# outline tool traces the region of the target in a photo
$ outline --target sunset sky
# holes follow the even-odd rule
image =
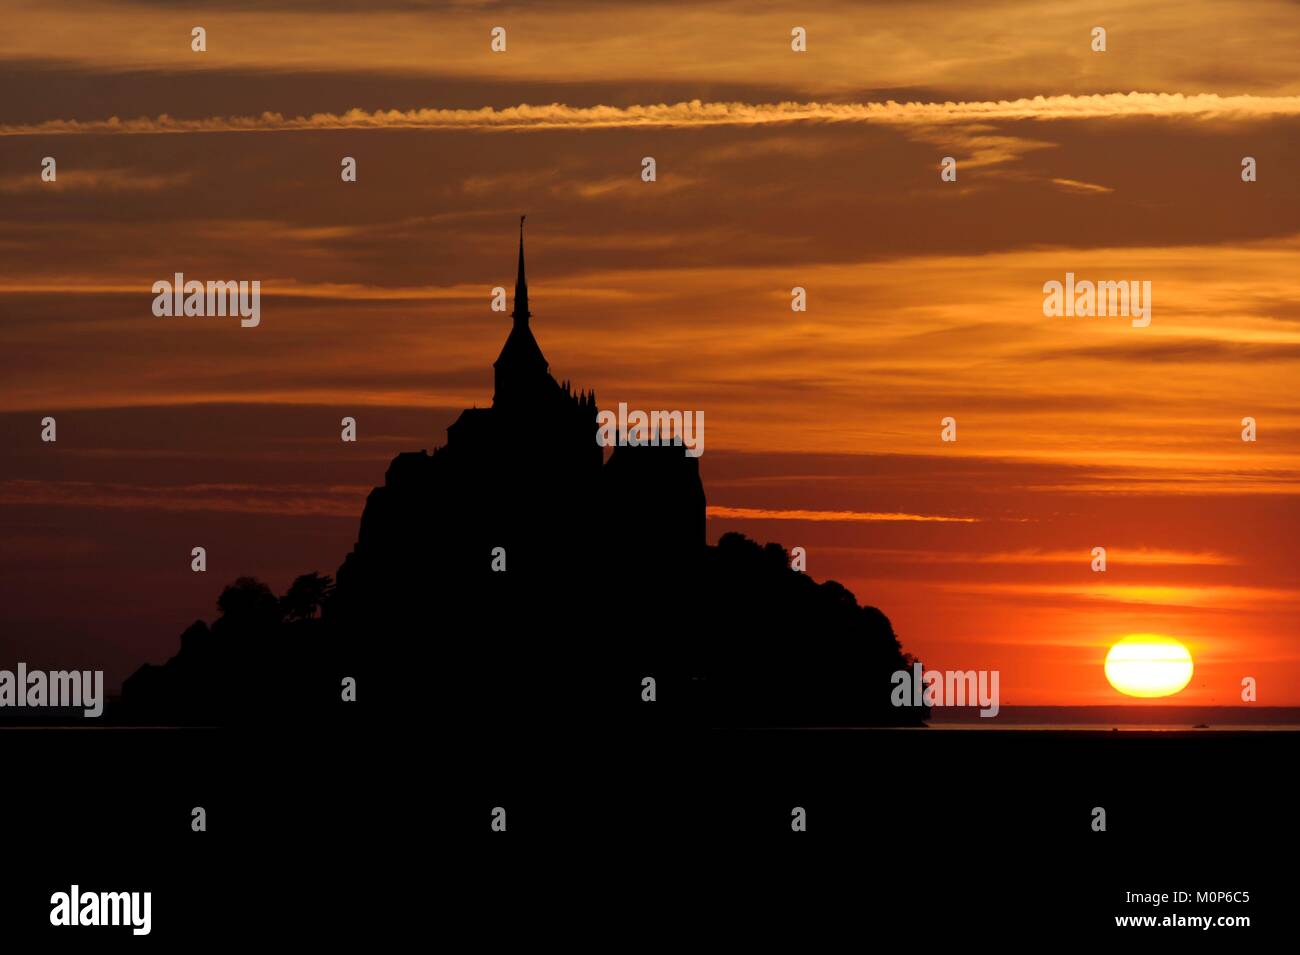
[[[300,572],[333,572],[353,543],[365,497],[397,451],[437,447],[460,409],[491,402],[492,367],[511,320],[489,309],[491,288],[513,284],[517,215],[527,213],[531,324],[556,377],[596,391],[599,406],[704,410],[710,541],[730,530],[807,549],[810,575],[838,580],[889,616],[904,646],[935,669],[1000,669],[1002,705],[1126,704],[1102,674],[1107,647],[1125,633],[1168,633],[1190,647],[1197,672],[1171,704],[1239,704],[1242,677],[1257,678],[1260,705],[1300,705],[1300,510],[1300,4],[1290,2],[782,3],[640,4],[234,0],[175,10],[167,3],[0,1],[0,665],[103,667],[114,687],[143,661],[162,662],[235,575],[255,574],[280,591]],[[261,323],[153,316],[151,285],[178,272],[195,279],[262,281]],[[1081,279],[1150,281],[1154,304],[1149,328],[1118,318],[1045,318],[1042,285],[1069,272]],[[361,443],[339,442],[340,416],[357,417]],[[58,418],[58,444],[39,442],[42,416]],[[189,572],[194,545],[209,549],[209,573]],[[942,156],[958,159],[958,181],[940,182]],[[1092,547],[1108,548],[1108,572],[1090,571]],[[342,157],[357,158],[358,182],[340,182]],[[791,312],[791,287],[807,288],[808,312]],[[1107,53],[1090,51],[1092,27],[1107,28]],[[190,51],[192,27],[207,29],[207,53]],[[1258,182],[1241,182],[1243,156],[1258,160]],[[939,441],[944,416],[957,418],[958,441]],[[790,51],[794,26],[807,28],[808,52]],[[1242,417],[1258,420],[1258,442],[1241,441]],[[489,50],[494,26],[507,28],[507,52]],[[40,181],[44,156],[57,159],[58,182]],[[644,156],[656,157],[658,181],[640,180]]]

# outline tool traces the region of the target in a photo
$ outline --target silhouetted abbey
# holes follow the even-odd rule
[[[414,719],[447,718],[491,732],[575,720],[613,731],[636,724],[910,724],[921,715],[889,706],[890,673],[908,665],[887,619],[835,582],[819,584],[791,569],[785,549],[730,534],[709,548],[699,461],[673,445],[615,448],[608,458],[596,442],[596,395],[556,381],[530,327],[522,222],[511,331],[496,361],[492,406],[462,411],[439,449],[398,454],[365,505],[357,541],[329,590],[319,577],[300,579],[286,605],[255,581],[242,580],[223,594],[223,617],[210,629],[198,622],[183,635],[181,653],[162,668],[145,666],[125,684],[124,699],[134,716],[181,722],[225,722],[242,712],[237,701],[221,698],[234,668],[256,663],[289,712],[338,714],[341,677],[354,676],[367,713]],[[653,676],[658,697],[653,706],[642,701],[642,680]],[[241,709],[263,712],[272,702],[257,697]]]
[[[402,453],[393,461],[381,486],[368,499],[357,544],[342,566],[331,612],[363,621],[377,605],[403,604],[410,594],[437,581],[480,579],[491,589],[549,604],[562,595],[561,610],[568,610],[567,582],[589,588],[593,566],[617,553],[620,561],[672,557],[693,562],[705,546],[705,500],[696,460],[671,447],[616,449],[607,465],[595,440],[597,409],[595,395],[557,383],[531,329],[521,228],[512,328],[496,361],[492,407],[465,410],[447,430],[447,443],[433,452]],[[504,548],[505,574],[491,569],[493,549]]]

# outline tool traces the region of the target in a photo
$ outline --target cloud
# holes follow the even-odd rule
[[[161,174],[143,173],[126,169],[71,169],[64,167],[58,171],[57,179],[52,182],[44,182],[37,171],[24,176],[12,176],[0,178],[0,194],[33,193],[46,190],[54,192],[73,191],[134,192],[147,193],[163,191],[187,183],[193,176],[189,173]]]
[[[707,507],[707,516],[713,518],[818,522],[917,522],[978,523],[980,518],[926,515],[892,512],[827,511],[795,509],[752,508],[711,505]]]
[[[1293,361],[1300,358],[1300,342],[1291,340],[1269,341],[1241,341],[1226,339],[1192,338],[1165,339],[1150,341],[1130,341],[1112,345],[1085,346],[1042,353],[1039,358],[1062,359],[1092,359],[1109,362],[1118,361],[1164,363],[1241,362],[1255,364],[1262,362]]]
[[[355,519],[370,488],[362,486],[344,486],[281,484],[271,487],[230,483],[175,485],[142,485],[77,481],[41,481],[17,479],[0,482],[0,503],[11,506],[26,505],[149,510],[149,511],[243,513],[283,516],[307,516]]]
[[[1068,192],[1091,193],[1110,193],[1114,191],[1111,187],[1064,178],[1053,178],[1049,180],[1054,184],[1060,186]]]
[[[1255,120],[1300,116],[1300,96],[1271,96],[1129,92],[1087,95],[1038,96],[1013,100],[961,102],[765,103],[684,101],[672,104],[576,107],[559,103],[476,109],[348,110],[342,113],[319,113],[294,117],[271,111],[255,116],[176,118],[166,115],[125,120],[115,116],[102,120],[53,119],[36,124],[0,124],[0,136],[87,134],[149,134],[227,132],[280,132],[309,130],[420,129],[510,130],[726,126],[750,126],[791,123],[870,123],[890,125],[931,125],[1001,120],[1059,120],[1134,117],[1160,117],[1199,120]]]
[[[1036,567],[1046,564],[1087,566],[1091,558],[1087,549],[1047,549],[1029,548],[1011,551],[979,552],[945,550],[914,550],[882,548],[864,548],[853,552],[886,559],[892,563],[955,564],[988,564]],[[1156,567],[1173,566],[1205,567],[1240,565],[1241,558],[1208,551],[1187,551],[1152,548],[1127,549],[1111,547],[1107,551],[1108,561],[1117,566],[1139,565]]]
[[[1292,605],[1300,598],[1293,590],[1246,585],[1206,584],[1191,586],[1156,584],[1113,585],[1105,584],[1095,585],[1056,583],[983,583],[961,582],[941,585],[942,590],[983,595],[1063,600],[1100,601],[1119,604],[1181,607],[1238,612],[1243,605]]]
[[[955,90],[971,96],[1018,95],[1024,91],[1092,93],[1104,77],[1122,76],[1131,88],[1245,92],[1300,92],[1296,59],[1297,19],[1288,0],[1260,0],[1235,6],[1230,17],[1209,0],[1178,3],[1150,0],[1082,4],[1079,0],[1007,0],[938,4],[931,0],[891,0],[887,3],[823,0],[806,11],[809,53],[790,51],[791,12],[787,4],[723,0],[687,7],[663,0],[613,5],[584,0],[545,2],[422,3],[387,0],[363,10],[353,0],[277,0],[270,4],[231,0],[194,5],[124,0],[64,0],[55,18],[42,0],[6,0],[0,60],[24,64],[58,62],[115,73],[155,71],[179,75],[232,70],[280,74],[338,70],[359,74],[583,84],[606,81],[636,84],[679,82],[692,89],[761,82],[792,95],[861,95],[861,90]],[[1112,47],[1104,57],[1090,52],[1088,29],[1098,21],[1111,28]],[[491,54],[488,31],[497,24],[509,28],[509,52]],[[208,53],[194,54],[189,45],[190,29],[200,22],[208,31]],[[1214,55],[1188,56],[1213,44]]]

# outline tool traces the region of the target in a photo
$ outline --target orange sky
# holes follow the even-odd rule
[[[41,4],[9,1],[0,46],[0,427],[3,431],[0,658],[108,668],[114,683],[145,659],[162,660],[229,577],[253,572],[281,589],[297,572],[333,570],[351,545],[365,495],[396,451],[436,446],[459,408],[491,401],[491,368],[509,320],[488,310],[490,288],[512,284],[515,216],[528,212],[532,325],[556,375],[595,389],[601,405],[704,409],[710,539],[730,529],[808,549],[811,575],[836,578],[889,615],[905,646],[932,667],[1001,669],[1003,705],[1126,703],[1103,679],[1106,646],[1126,632],[1164,632],[1186,641],[1198,665],[1191,686],[1169,702],[1236,704],[1242,676],[1258,679],[1261,705],[1300,705],[1296,583],[1300,215],[1300,8],[1288,3],[960,4],[665,5],[222,2],[179,13],[159,2],[72,4],[56,19]],[[150,285],[179,271],[198,279],[260,279],[262,325],[154,318]],[[1153,321],[1044,317],[1042,284],[1066,276],[1152,282]],[[208,580],[188,574],[189,547],[212,540]],[[339,448],[337,420],[357,415],[363,444]],[[57,449],[35,442],[43,414],[59,416]],[[339,182],[340,157],[357,157],[358,183]],[[958,182],[939,182],[939,158],[958,158]],[[1240,182],[1241,156],[1258,159],[1259,182]],[[1108,53],[1088,50],[1094,25],[1108,28]],[[789,30],[807,27],[808,53],[790,52]],[[1108,547],[1108,572],[1089,570],[1091,547]],[[507,53],[489,52],[489,30],[507,27]],[[42,157],[57,157],[59,182],[40,182]],[[189,50],[193,25],[208,29],[208,53]],[[958,442],[940,442],[940,418],[958,419]],[[808,289],[808,312],[790,312],[791,287]],[[1260,422],[1256,444],[1238,438],[1245,415]],[[658,182],[640,181],[641,157],[656,157]]]

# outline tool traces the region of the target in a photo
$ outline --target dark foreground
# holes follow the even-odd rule
[[[624,734],[536,729],[516,740],[475,738],[468,727],[390,732],[343,726],[324,733],[185,729],[0,729],[5,858],[0,917],[7,939],[43,932],[53,941],[145,945],[283,938],[340,945],[349,938],[377,951],[412,937],[432,942],[468,920],[482,949],[523,931],[532,941],[598,939],[606,952],[652,934],[681,939],[690,920],[761,933],[772,918],[802,923],[809,949],[829,918],[857,924],[861,937],[966,938],[974,950],[989,950],[999,941],[1133,934],[1137,945],[1247,947],[1289,930],[1298,831],[1293,780],[1299,737],[1284,732],[1156,733],[900,730],[773,730]],[[90,889],[153,892],[153,931],[134,939],[126,928],[50,928],[50,895],[75,883]],[[1247,915],[1250,928],[1116,928],[1115,915]],[[1126,893],[1178,892],[1249,892],[1249,903],[1126,905]],[[191,831],[191,810],[207,811],[207,832]],[[506,809],[506,832],[491,831],[493,808]],[[790,830],[795,806],[806,811],[807,832]],[[1092,831],[1094,806],[1106,809],[1106,832]],[[598,928],[606,918],[621,926],[612,936]]]

